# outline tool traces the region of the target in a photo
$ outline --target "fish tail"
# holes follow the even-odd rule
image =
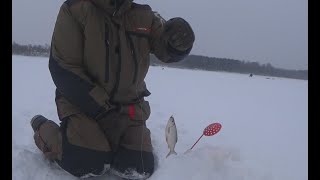
[[[167,154],[166,158],[172,154],[178,155],[177,154],[174,150],[172,151],[171,151]]]

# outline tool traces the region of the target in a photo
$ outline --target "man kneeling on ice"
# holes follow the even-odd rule
[[[150,116],[149,102],[143,99],[151,94],[147,89],[144,81],[149,67],[149,53],[154,54],[157,58],[166,63],[177,62],[185,58],[191,51],[195,38],[193,30],[183,18],[173,18],[166,21],[157,13],[153,12],[150,6],[133,3],[132,0],[67,0],[62,5],[58,14],[52,38],[49,68],[53,81],[56,86],[56,102],[60,126],[41,115],[34,116],[31,121],[31,125],[34,131],[34,139],[37,146],[49,160],[56,162],[62,169],[77,177],[87,177],[101,175],[108,171],[125,179],[146,179],[154,172],[154,160],[150,135],[150,131],[147,127],[145,122]]]

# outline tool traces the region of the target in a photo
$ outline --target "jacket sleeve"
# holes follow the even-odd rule
[[[87,115],[92,118],[98,119],[110,110],[111,106],[109,102],[109,97],[105,90],[100,86],[92,81],[83,66],[83,51],[84,45],[83,43],[84,39],[80,23],[72,16],[68,4],[64,3],[61,7],[57,18],[52,38],[51,49],[49,61],[49,69],[53,80],[59,92],[71,103],[76,106]]]
[[[176,62],[177,62],[183,59],[190,53],[191,49],[191,48],[184,52],[178,51],[171,47],[166,41],[163,34],[165,27],[167,21],[163,18],[156,12],[153,13],[153,18],[152,22],[151,31],[150,35],[151,35],[150,41],[151,49],[151,53],[152,53],[160,60],[167,63]]]

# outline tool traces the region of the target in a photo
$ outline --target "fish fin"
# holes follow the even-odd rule
[[[171,151],[167,154],[166,158],[172,154],[178,155],[177,154],[174,150],[172,151]]]
[[[171,153],[171,151],[167,154],[166,158],[168,158],[168,157]]]
[[[177,154],[173,149],[172,154],[178,155]]]

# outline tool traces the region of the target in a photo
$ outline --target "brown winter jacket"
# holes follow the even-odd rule
[[[51,51],[49,63],[49,68],[54,82],[57,88],[56,93],[56,103],[60,119],[75,113],[82,112],[92,118],[98,118],[108,112],[111,107],[132,104],[142,100],[146,96],[151,95],[146,86],[144,80],[149,67],[149,53],[155,54],[157,58],[164,62],[175,62],[181,60],[189,53],[191,49],[184,53],[171,53],[168,49],[162,34],[164,27],[166,21],[157,14],[147,5],[140,5],[132,2],[132,0],[125,0],[119,9],[115,9],[110,2],[112,0],[67,0],[61,7],[56,22],[52,38]],[[148,109],[150,108],[148,103],[143,103],[142,109]]]

